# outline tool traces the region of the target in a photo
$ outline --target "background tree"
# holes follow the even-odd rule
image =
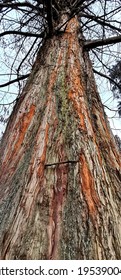
[[[52,0],[52,1],[0,1],[1,17],[1,38],[3,47],[12,49],[13,60],[10,67],[9,80],[1,84],[1,88],[18,82],[21,90],[21,81],[29,77],[23,91],[19,95],[8,123],[7,128],[1,143],[1,175],[0,179],[1,197],[1,210],[0,245],[1,259],[121,259],[121,232],[120,185],[121,181],[120,164],[120,157],[103,108],[95,83],[93,72],[101,77],[111,79],[107,74],[109,67],[106,61],[108,56],[116,58],[115,50],[112,45],[117,44],[121,41],[121,31],[119,18],[120,6],[120,1],[90,1],[81,0],[61,1]],[[93,64],[93,68],[89,57],[89,51]],[[104,71],[101,72],[100,62]]]
[[[121,100],[120,102],[121,98],[121,60],[118,60],[120,61],[116,61],[118,62],[114,65],[113,66],[110,70],[109,73],[110,71],[110,76],[111,80],[110,80],[112,88],[113,93],[115,98],[119,100],[118,103],[118,112],[120,117],[121,115]]]

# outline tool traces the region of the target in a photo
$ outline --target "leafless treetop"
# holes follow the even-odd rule
[[[1,80],[0,85],[1,92],[11,92],[11,85],[19,83],[20,90],[23,85],[23,81],[28,77],[37,53],[44,40],[49,37],[59,34],[60,30],[59,21],[62,14],[64,13],[68,14],[68,20],[77,15],[79,19],[81,32],[83,32],[85,40],[84,44],[84,48],[86,51],[90,51],[90,56],[92,60],[94,68],[94,72],[98,75],[102,76],[105,78],[111,79],[108,74],[110,67],[119,57],[119,44],[121,41],[121,26],[120,19],[121,5],[120,0],[63,0],[30,0],[26,1],[22,0],[0,0],[0,24],[1,22],[0,33],[1,48],[0,57],[1,63],[0,76]],[[114,44],[117,44],[117,48],[114,48]]]

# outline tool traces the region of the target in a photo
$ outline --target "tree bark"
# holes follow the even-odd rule
[[[76,16],[68,22],[65,33],[59,34],[46,40],[38,55],[31,74],[21,96],[15,106],[1,144],[1,154],[0,159],[1,163],[0,190],[0,249],[1,259],[79,259],[121,259],[121,188],[120,157],[112,134],[96,87],[91,64],[87,53],[79,43],[78,34],[78,21]]]

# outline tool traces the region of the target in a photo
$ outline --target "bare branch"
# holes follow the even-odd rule
[[[81,17],[85,17],[93,20],[103,26],[105,25],[106,26],[110,27],[110,28],[119,32],[121,32],[121,28],[115,27],[117,26],[112,25],[108,22],[105,20],[105,21],[100,17],[93,15],[92,15],[88,13],[81,13],[80,15]]]
[[[113,44],[121,42],[121,35],[117,36],[116,36],[103,39],[94,40],[90,41],[86,41],[84,44],[84,48],[89,50],[97,47],[106,45]]]
[[[22,60],[20,64],[19,65],[18,69],[17,70],[18,75],[20,70],[20,69],[23,63],[31,52],[34,46],[37,41],[38,38],[36,38],[33,43],[29,50],[25,56]]]
[[[26,1],[22,3],[18,2],[20,3],[9,3],[11,2],[7,3],[0,3],[0,9],[4,8],[8,8],[15,9],[22,7],[20,8],[25,7],[33,9],[31,10],[36,10],[40,12],[41,14],[43,11],[44,10],[37,5],[32,5],[30,2]]]
[[[0,106],[5,106],[15,104],[13,103],[17,100],[16,99],[11,102],[7,103],[0,103]]]
[[[15,79],[8,82],[0,85],[0,89],[2,87],[5,87],[9,85],[19,81],[27,78],[28,76],[29,78],[30,73],[25,75],[24,75]]]
[[[10,30],[9,31],[5,31],[1,33],[0,32],[0,37],[8,35],[12,35],[10,34],[15,35],[13,34],[18,35],[19,35],[31,37],[43,38],[45,33],[43,32],[39,34],[30,33],[30,32],[17,31],[13,30],[14,31]]]
[[[93,68],[93,71],[94,73],[99,75],[107,79],[111,82],[117,86],[115,87],[118,87],[121,91],[121,89],[118,83],[117,83],[112,79],[108,76],[101,72],[99,72]]]
[[[107,106],[103,104],[104,107],[113,112],[118,112],[118,108],[117,110],[112,109]]]
[[[52,6],[52,0],[48,1],[49,0],[45,0],[47,11],[47,18],[49,29],[49,34],[52,35],[53,33],[53,21]]]

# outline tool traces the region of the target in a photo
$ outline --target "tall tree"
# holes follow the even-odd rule
[[[104,110],[95,82],[92,65],[89,56],[89,50],[97,50],[96,55],[102,51],[102,46],[113,44],[121,41],[120,29],[118,19],[112,23],[109,17],[119,13],[120,7],[120,1],[96,1],[75,0],[67,1],[59,0],[43,1],[1,1],[0,5],[3,25],[6,30],[2,31],[0,37],[4,39],[7,35],[12,35],[15,43],[21,42],[21,50],[25,39],[32,36],[36,39],[28,52],[22,60],[17,70],[17,77],[6,84],[19,81],[29,74],[20,75],[21,67],[33,49],[34,54],[39,47],[37,56],[26,84],[14,107],[1,143],[1,151],[0,160],[1,164],[0,177],[0,220],[0,249],[1,259],[121,259],[121,172],[120,156],[107,120]],[[5,25],[5,19],[10,12],[14,13],[14,9],[19,15],[16,20],[12,13],[17,28],[11,29],[11,21],[7,20],[9,28]],[[106,38],[108,33],[110,37]]]

